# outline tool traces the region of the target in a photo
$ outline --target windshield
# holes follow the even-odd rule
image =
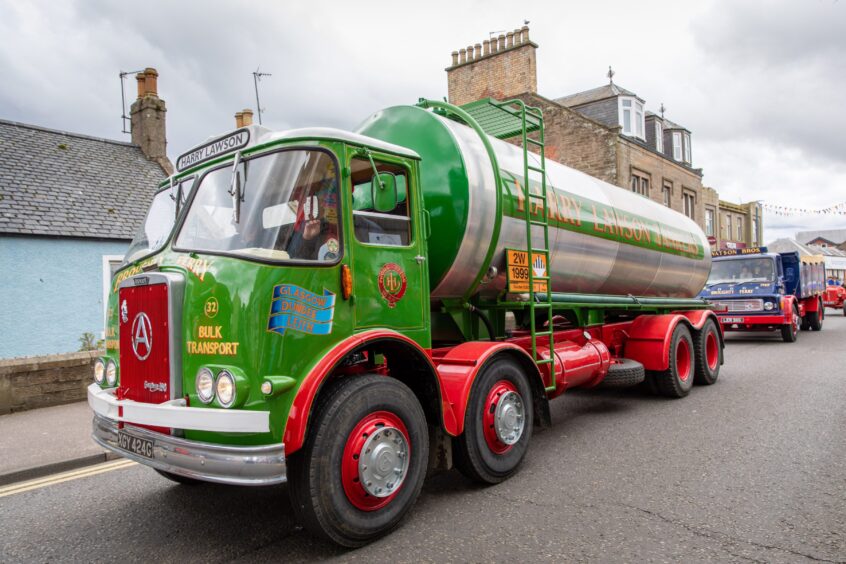
[[[207,173],[197,189],[176,242],[177,248],[195,251],[234,254],[263,259],[332,262],[339,258],[338,195],[337,171],[334,159],[325,152],[317,150],[286,150],[242,161],[234,178],[231,165]],[[240,186],[241,200],[236,214],[236,195]]]
[[[176,204],[177,197],[181,199],[180,206],[184,203],[194,177],[183,180],[156,193],[144,221],[136,233],[125,255],[124,263],[132,262],[158,250],[163,246],[171,232],[178,212]]]
[[[708,282],[709,285],[723,283],[758,282],[765,282],[770,283],[775,281],[774,270],[774,261],[770,258],[759,257],[740,260],[733,260],[713,261],[712,267]]]

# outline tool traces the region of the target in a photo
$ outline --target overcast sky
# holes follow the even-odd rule
[[[446,73],[451,51],[485,40],[491,31],[516,29],[529,19],[531,39],[538,44],[538,91],[550,99],[605,84],[608,65],[614,66],[616,83],[637,93],[655,113],[663,101],[668,118],[692,130],[694,166],[704,168],[704,183],[717,189],[722,199],[736,202],[758,200],[781,206],[820,208],[846,202],[846,2],[834,0],[771,0],[532,2],[467,1],[461,2],[273,2],[68,0],[63,2],[0,0],[0,118],[102,137],[129,140],[121,131],[119,72],[154,66],[159,72],[159,93],[167,103],[168,150],[172,158],[213,134],[233,128],[235,110],[255,107],[252,70],[273,73],[260,83],[265,126],[280,129],[308,126],[330,126],[351,129],[379,108],[446,96]],[[765,215],[765,239],[792,235],[796,229],[846,228],[846,216],[779,216]],[[135,96],[134,77],[125,82],[130,102]]]

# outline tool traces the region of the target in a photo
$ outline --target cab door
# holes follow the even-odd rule
[[[398,157],[354,151],[348,161],[349,181],[345,184],[349,191],[346,222],[350,227],[350,263],[352,271],[354,303],[354,330],[359,331],[377,328],[389,328],[402,332],[425,347],[429,347],[429,295],[425,240],[420,222],[420,196],[413,172],[415,163]],[[396,194],[387,193],[395,190]]]

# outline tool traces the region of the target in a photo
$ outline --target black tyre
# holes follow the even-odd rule
[[[645,371],[643,365],[636,361],[629,359],[621,358],[614,360],[610,366],[607,374],[598,387],[605,388],[624,388],[634,386],[643,382],[645,378]]]
[[[399,381],[381,376],[368,375],[342,379],[322,393],[315,409],[304,447],[289,458],[289,490],[294,510],[300,521],[310,533],[347,547],[361,546],[389,532],[397,526],[418,498],[425,476],[428,459],[428,431],[424,413],[417,399],[408,387]]]
[[[814,312],[808,312],[807,317],[809,326],[812,331],[818,331],[822,330],[824,317],[824,306],[820,301],[818,310]]]
[[[669,367],[666,371],[652,373],[656,386],[660,394],[672,398],[680,398],[688,395],[693,385],[694,379],[694,346],[692,337],[687,325],[680,323],[673,329],[669,354]]]
[[[718,329],[714,320],[708,320],[694,337],[694,354],[695,362],[694,383],[698,385],[711,385],[717,381],[723,358],[723,353]]]
[[[499,357],[488,362],[473,384],[465,416],[464,431],[455,441],[454,456],[456,467],[468,478],[485,484],[494,484],[504,481],[517,470],[527,452],[533,429],[533,405],[530,385],[523,368],[515,361],[507,357]]]
[[[782,325],[781,330],[780,328],[783,341],[791,343],[797,341],[801,319],[799,315],[798,307],[794,304],[793,309],[793,323]]]
[[[184,485],[197,485],[203,483],[203,481],[169,472],[154,468],[155,472],[166,478],[171,481]]]

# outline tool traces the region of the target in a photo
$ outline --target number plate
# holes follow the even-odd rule
[[[721,321],[724,323],[742,323],[744,322],[744,318],[740,317],[723,317]]]
[[[153,458],[153,442],[150,440],[139,438],[128,434],[122,431],[118,431],[118,447],[130,453],[152,459]]]

